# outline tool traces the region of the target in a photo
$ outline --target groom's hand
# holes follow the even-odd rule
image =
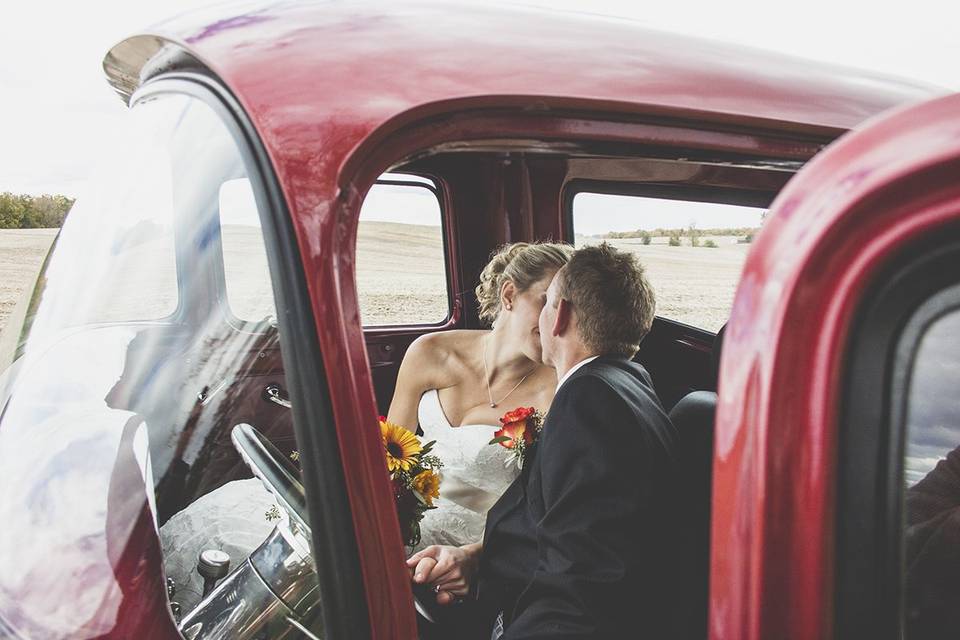
[[[429,584],[433,586],[438,604],[445,605],[450,604],[467,595],[478,566],[482,546],[478,543],[460,547],[441,545],[432,545],[411,556],[407,561],[407,565],[411,572],[413,581],[418,584]]]

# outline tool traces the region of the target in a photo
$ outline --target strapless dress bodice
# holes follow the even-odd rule
[[[487,512],[520,472],[507,458],[508,451],[501,446],[488,444],[500,425],[471,424],[453,427],[445,415],[436,388],[422,393],[418,408],[418,418],[424,442],[437,441],[432,451],[444,462],[441,470],[440,497],[435,503],[437,508],[426,512],[421,523],[422,539],[416,550],[432,544],[460,545],[481,541]]]

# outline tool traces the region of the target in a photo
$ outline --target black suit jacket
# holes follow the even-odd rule
[[[676,593],[673,515],[678,438],[653,389],[646,369],[626,358],[605,355],[579,368],[558,390],[545,421],[541,437],[529,453],[523,472],[488,513],[477,591],[478,601],[489,617],[504,612],[505,639],[536,638],[672,638]]]

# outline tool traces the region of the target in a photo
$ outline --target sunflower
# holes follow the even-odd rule
[[[439,485],[440,481],[439,476],[430,470],[425,470],[413,478],[412,483],[413,489],[417,491],[425,500],[429,506],[433,506],[433,498],[439,498]]]
[[[422,445],[416,435],[403,427],[386,421],[380,421],[382,439],[384,446],[388,469],[391,473],[399,469],[406,471],[415,463],[422,449]]]

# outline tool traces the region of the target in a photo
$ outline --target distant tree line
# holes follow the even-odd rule
[[[659,228],[652,230],[638,229],[634,231],[614,232],[607,233],[602,237],[613,239],[639,239],[643,245],[650,245],[652,237],[667,237],[669,246],[682,246],[682,238],[686,237],[690,245],[696,247],[717,248],[718,246],[713,239],[707,238],[701,241],[703,236],[733,236],[737,238],[737,244],[743,244],[752,243],[755,234],[759,231],[759,227],[737,227],[698,229],[695,222],[691,221],[687,228],[675,228],[671,229]],[[766,217],[766,211],[761,216],[761,225]]]
[[[697,229],[691,225],[692,228],[683,228],[669,229],[659,228],[651,230],[642,230],[615,232],[609,232],[603,236],[612,239],[626,239],[650,237],[688,237],[692,235],[707,236],[736,236],[740,237],[751,236],[758,232],[759,227],[719,228]]]
[[[62,195],[47,195],[35,196],[2,192],[0,196],[0,229],[57,228],[62,225],[66,215],[76,200]]]

